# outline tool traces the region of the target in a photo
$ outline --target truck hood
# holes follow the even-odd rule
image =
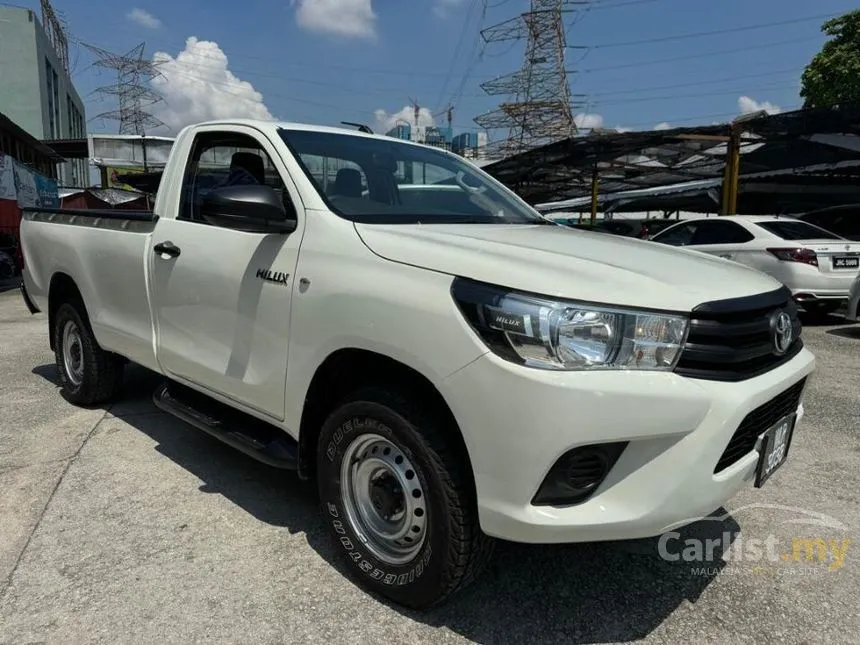
[[[703,302],[760,294],[778,289],[782,284],[762,273],[732,262],[700,253],[636,239],[547,225],[447,224],[384,225],[356,224],[358,235],[374,253],[389,260],[518,290],[562,298],[687,312]]]

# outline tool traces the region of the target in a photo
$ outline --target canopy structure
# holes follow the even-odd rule
[[[599,131],[583,137],[572,137],[489,164],[484,169],[544,211],[600,206],[639,210],[645,205],[656,208],[715,211],[725,207],[727,197],[731,199],[732,212],[792,212],[860,200],[857,185],[860,171],[860,105],[854,104],[835,108],[823,108],[772,115],[757,113],[730,123],[701,127],[626,133]],[[734,196],[726,193],[727,184],[733,184]]]

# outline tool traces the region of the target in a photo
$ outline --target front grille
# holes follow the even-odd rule
[[[797,411],[806,380],[804,379],[758,408],[749,413],[740,424],[726,447],[715,468],[714,473],[720,472],[754,450],[759,437],[781,419]]]
[[[677,373],[694,378],[723,381],[740,381],[760,375],[786,362],[798,354],[803,346],[800,336],[802,327],[797,314],[797,308],[787,287],[776,291],[756,296],[705,303],[695,308],[691,314],[690,331],[676,369]],[[773,318],[780,310],[788,313],[791,319],[794,340],[786,352],[780,356],[775,352],[774,341]]]

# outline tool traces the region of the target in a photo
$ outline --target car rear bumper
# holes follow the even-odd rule
[[[857,271],[850,271],[843,274],[827,273],[821,273],[816,267],[796,267],[790,276],[785,276],[784,282],[789,288],[797,301],[810,300],[846,300],[849,296],[852,284],[857,275]]]
[[[668,373],[628,372],[549,372],[516,366],[488,353],[445,380],[443,391],[462,429],[472,462],[482,529],[491,536],[519,542],[550,543],[628,539],[655,536],[671,527],[697,520],[719,508],[742,487],[752,485],[759,453],[754,448],[718,472],[714,472],[733,435],[747,415],[803,381],[814,371],[815,359],[805,348],[790,361],[758,377],[735,383],[699,380]],[[629,442],[607,477],[586,501],[569,506],[538,506],[531,502],[557,459],[574,447],[610,442]]]

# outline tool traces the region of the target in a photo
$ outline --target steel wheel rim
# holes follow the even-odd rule
[[[410,562],[423,547],[427,531],[427,508],[426,497],[415,468],[404,452],[388,439],[376,434],[366,434],[355,438],[345,450],[341,468],[341,492],[349,522],[359,539],[374,556],[387,563],[396,565]]]
[[[62,346],[63,356],[63,366],[67,377],[72,384],[77,385],[82,384],[84,369],[83,348],[81,336],[78,326],[75,322],[70,320],[65,323],[63,330]]]

